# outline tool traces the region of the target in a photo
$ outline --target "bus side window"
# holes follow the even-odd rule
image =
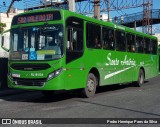
[[[155,55],[157,54],[157,41],[152,39],[151,40],[151,45],[150,43],[151,49],[151,53]]]
[[[150,54],[150,39],[148,38],[144,38],[145,42],[144,47],[144,51],[146,54]]]
[[[101,48],[101,40],[100,42],[101,38],[100,40],[101,34],[100,35],[101,31],[101,27],[98,25],[90,23],[87,23],[87,29],[86,27],[87,31],[86,30],[87,34],[87,39],[86,37],[87,41],[87,47],[90,48]]]
[[[127,51],[130,52],[135,52],[135,35],[129,34],[126,35],[127,39]]]
[[[119,51],[126,51],[126,43],[125,32],[117,30],[115,31],[116,37],[116,50]]]
[[[136,52],[141,53],[145,52],[144,51],[144,42],[143,37],[137,36],[136,37]]]
[[[114,34],[114,30],[112,29],[107,28],[103,27],[102,31],[103,41],[103,48],[107,50],[114,50],[115,48]]]

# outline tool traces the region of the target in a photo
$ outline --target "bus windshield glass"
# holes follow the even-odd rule
[[[63,29],[62,25],[58,24],[60,25],[47,25],[41,26],[20,28],[14,29],[11,30],[11,41],[10,56],[10,60],[47,60],[58,59],[62,57],[63,53]]]

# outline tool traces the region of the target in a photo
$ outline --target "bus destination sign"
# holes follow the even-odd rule
[[[14,17],[12,21],[12,25],[23,24],[31,23],[42,22],[57,20],[61,20],[61,16],[60,11],[48,11],[46,12],[41,12],[31,13],[23,14],[15,16]]]
[[[35,22],[41,22],[46,21],[53,20],[53,13],[48,13],[50,14],[44,14],[30,15],[31,16],[27,15],[27,16],[18,17],[18,24],[28,23]]]

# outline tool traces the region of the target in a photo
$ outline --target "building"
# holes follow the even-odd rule
[[[6,27],[5,30],[6,30],[10,29],[12,18],[16,15],[25,11],[21,10],[13,9],[12,8],[11,13],[8,14],[8,17],[6,13],[0,13],[0,22],[5,23],[6,23]]]
[[[3,31],[8,30],[10,29],[12,20],[14,16],[20,13],[24,12],[25,11],[14,9],[10,11],[12,12],[8,14],[8,17],[6,13],[0,13],[0,21],[1,23],[5,23],[6,25],[7,26],[3,29],[5,30]],[[4,35],[5,36],[5,40],[6,44],[5,42],[5,47],[9,49],[9,44],[10,36],[9,32]],[[8,53],[1,48],[1,45],[0,48],[0,58],[4,58],[8,57]],[[1,35],[0,37],[0,46],[1,44]]]

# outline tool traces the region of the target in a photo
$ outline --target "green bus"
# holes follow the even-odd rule
[[[158,48],[159,60],[159,74],[160,72],[160,45],[159,43]]]
[[[114,23],[102,21],[66,10],[58,10],[48,9],[46,10],[36,10],[19,14],[13,18],[10,31],[10,47],[9,52],[8,75],[8,87],[13,88],[31,90],[37,90],[42,91],[43,94],[50,95],[55,91],[60,90],[70,90],[79,89],[85,97],[90,97],[94,96],[97,87],[100,86],[116,84],[122,84],[130,82],[135,82],[135,85],[140,86],[144,83],[144,80],[158,75],[159,65],[157,38]]]

